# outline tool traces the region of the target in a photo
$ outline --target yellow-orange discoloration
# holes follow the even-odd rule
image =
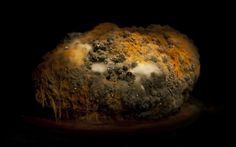
[[[34,74],[34,78],[37,82],[36,98],[38,102],[44,106],[50,107],[54,110],[56,118],[68,118],[71,111],[73,112],[73,117],[79,117],[79,119],[96,120],[100,117],[112,113],[118,116],[122,112],[130,110],[131,115],[136,107],[144,112],[149,111],[153,114],[160,114],[162,107],[165,112],[167,106],[172,111],[181,106],[184,102],[184,92],[190,92],[200,73],[200,67],[198,51],[191,40],[179,32],[168,26],[152,25],[146,28],[138,27],[122,28],[110,23],[104,23],[97,26],[92,30],[71,38],[67,40],[45,56],[44,62],[40,64]],[[154,108],[149,104],[155,100]],[[146,83],[151,85],[144,85]],[[133,95],[126,95],[130,93]],[[167,101],[160,101],[163,99]],[[166,104],[164,107],[163,102]]]

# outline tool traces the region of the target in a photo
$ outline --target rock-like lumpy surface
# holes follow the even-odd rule
[[[108,23],[104,23],[97,26],[90,31],[83,33],[71,33],[68,38],[55,49],[44,56],[43,61],[35,70],[33,74],[33,78],[35,85],[36,101],[43,106],[53,110],[56,119],[61,119],[65,120],[72,119],[95,121],[117,120],[158,119],[170,115],[179,110],[189,97],[191,91],[198,78],[200,69],[199,56],[196,48],[190,39],[186,36],[168,26],[152,25],[145,28],[140,27],[120,28],[114,24]]]

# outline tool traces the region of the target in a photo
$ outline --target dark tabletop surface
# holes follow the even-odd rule
[[[227,138],[229,134],[226,134],[226,126],[225,121],[223,115],[223,111],[219,111],[215,112],[203,112],[199,118],[194,122],[184,127],[168,132],[146,132],[135,134],[99,134],[101,135],[90,134],[66,133],[62,131],[58,130],[51,130],[46,128],[38,127],[29,124],[24,122],[18,118],[13,122],[9,123],[5,126],[5,130],[7,131],[4,135],[4,144],[11,145],[11,144],[22,145],[63,145],[96,146],[123,146],[127,147],[140,146],[174,146],[178,147],[187,146],[209,146],[222,147],[228,145]]]

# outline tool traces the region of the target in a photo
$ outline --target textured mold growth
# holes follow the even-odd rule
[[[146,28],[137,27],[125,28],[120,28],[113,24],[107,23],[96,26],[93,30],[83,33],[73,33],[61,44],[55,49],[44,56],[44,60],[35,70],[33,74],[33,78],[35,85],[36,101],[44,107],[51,108],[54,112],[56,119],[75,119],[91,121],[99,121],[119,119],[158,119],[170,115],[180,109],[183,104],[189,97],[191,91],[199,76],[200,70],[199,56],[196,48],[191,41],[184,35],[168,26],[152,25]]]

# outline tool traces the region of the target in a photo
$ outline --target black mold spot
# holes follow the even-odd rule
[[[126,75],[126,79],[125,80],[129,82],[135,80],[135,75],[131,72],[127,72]]]
[[[112,61],[116,63],[121,63],[125,61],[126,59],[124,55],[122,54],[120,54],[116,56],[111,58]]]
[[[114,38],[111,36],[109,37],[108,37],[107,41],[108,45],[110,45],[114,42]]]
[[[112,81],[116,81],[117,79],[117,77],[115,73],[113,73],[109,74],[106,78],[108,80]]]
[[[111,74],[112,73],[114,69],[112,67],[108,67],[107,70],[108,74]]]
[[[95,39],[92,43],[94,53],[95,52],[99,50],[105,50],[103,51],[109,50],[109,47],[104,44],[103,42],[96,40]]]
[[[128,67],[127,66],[123,66],[123,70],[126,71],[128,70]]]
[[[157,62],[157,58],[153,56],[149,59],[153,62],[156,63]]]
[[[89,52],[88,59],[92,62],[104,62],[106,60],[106,56],[104,54],[100,53],[100,54],[92,52]]]
[[[135,68],[138,64],[136,62],[132,62],[134,63],[131,63],[131,68]]]
[[[162,55],[162,59],[163,63],[167,63],[168,61],[169,60],[167,55]]]
[[[119,80],[123,80],[126,81],[126,73],[121,73],[123,74],[120,74],[118,78]]]
[[[123,73],[124,72],[122,68],[118,67],[117,67],[113,70],[117,73],[115,74],[119,74],[118,75]]]

